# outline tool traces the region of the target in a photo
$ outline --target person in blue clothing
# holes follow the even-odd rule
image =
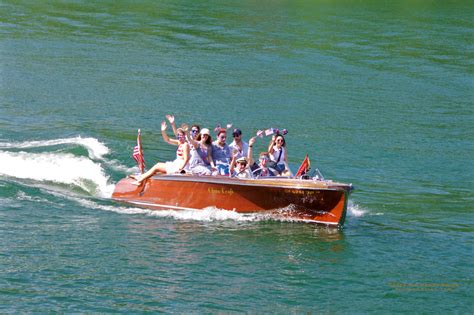
[[[229,166],[232,156],[230,147],[226,144],[227,132],[225,128],[220,128],[217,134],[217,138],[212,144],[212,157],[214,164],[217,170],[214,174],[225,175],[229,175]]]
[[[211,175],[211,168],[215,170],[214,164],[212,160],[212,140],[209,129],[203,128],[197,136],[193,139],[194,135],[191,131],[191,136],[188,132],[187,135],[188,140],[191,144],[191,157],[189,162],[190,168],[191,173],[197,175]]]
[[[253,157],[253,146],[256,141],[256,137],[254,137],[249,140],[248,160],[253,177],[257,178],[264,177],[277,176],[278,172],[270,166],[270,157],[268,152],[261,152],[259,155],[258,163],[254,162]]]
[[[261,152],[259,156],[259,161],[258,166],[253,168],[252,171],[253,175],[258,178],[259,177],[266,177],[277,176],[278,172],[274,169],[270,167],[269,166],[270,159],[269,156],[268,152]]]

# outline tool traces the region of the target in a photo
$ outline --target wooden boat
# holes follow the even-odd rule
[[[112,196],[113,199],[151,209],[197,210],[212,206],[220,209],[234,211],[240,213],[268,212],[287,219],[322,224],[330,226],[342,227],[346,216],[348,197],[353,188],[351,184],[343,184],[325,180],[299,179],[276,177],[253,179],[247,179],[231,178],[223,176],[197,176],[176,174],[178,175],[155,175],[139,186],[132,184],[133,179],[127,178],[122,179],[116,186]]]

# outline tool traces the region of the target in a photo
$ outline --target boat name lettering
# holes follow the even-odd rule
[[[319,194],[319,191],[306,190],[290,189],[285,189],[284,192],[289,194],[300,195],[312,195]]]
[[[212,194],[223,194],[231,196],[235,192],[231,189],[219,188],[208,188],[208,192]]]

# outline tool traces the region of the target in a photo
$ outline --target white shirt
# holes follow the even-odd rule
[[[241,157],[243,157],[247,158],[248,156],[249,144],[244,141],[242,141],[242,151],[240,151],[240,149],[236,142],[235,143],[235,139],[229,146],[231,150],[232,153],[234,149],[239,152],[236,158],[237,159]]]
[[[245,169],[241,172],[237,172],[237,170],[234,170],[235,177],[240,178],[253,178],[253,177],[249,169]]]
[[[273,148],[273,152],[274,153],[270,154],[270,160],[277,163],[278,164],[282,164],[286,166],[286,163],[284,159],[285,155],[285,148],[283,147],[281,147],[279,151],[275,145]],[[278,160],[279,156],[281,158]],[[281,157],[280,154],[280,150],[281,152]]]

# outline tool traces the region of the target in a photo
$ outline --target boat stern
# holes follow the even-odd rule
[[[112,199],[116,200],[125,201],[136,199],[138,197],[139,197],[143,190],[143,185],[139,186],[132,184],[134,181],[134,179],[128,178],[122,178],[115,186],[115,188],[112,194]]]

